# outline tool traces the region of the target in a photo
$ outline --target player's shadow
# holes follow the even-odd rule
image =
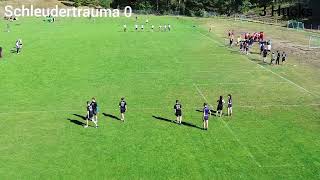
[[[167,122],[176,124],[176,121],[161,117],[157,116],[155,116],[153,115],[152,117],[158,120],[164,121]],[[203,130],[201,129],[203,128],[199,127],[198,126],[188,122],[182,121],[181,124],[185,126],[199,129]]]
[[[111,114],[102,113],[104,116],[109,117],[113,119],[121,121],[119,120],[122,120],[118,117]]]
[[[86,124],[82,122],[81,121],[68,118],[67,120],[68,120],[72,123],[76,124],[77,125],[83,126]]]
[[[78,114],[73,114],[73,115],[83,119],[84,120],[86,120],[86,117]]]

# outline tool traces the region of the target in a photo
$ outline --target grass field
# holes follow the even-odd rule
[[[201,21],[189,18],[161,17],[149,17],[151,23],[157,25],[170,23],[173,28],[171,32],[133,32],[134,19],[97,19],[95,23],[85,19],[60,19],[52,24],[42,22],[41,19],[21,19],[17,25],[12,24],[10,33],[0,32],[0,44],[4,49],[4,57],[0,61],[0,117],[1,121],[0,156],[0,179],[320,179],[320,97],[319,76],[313,76],[314,69],[308,67],[302,68],[306,74],[293,70],[290,64],[276,68],[260,64],[258,61],[239,54],[236,50],[226,48],[221,37],[214,33],[208,34]],[[201,108],[203,103],[207,102],[215,108],[217,99],[221,94],[226,97],[230,92],[233,96],[234,106],[234,116],[218,118],[213,116],[209,122],[209,131],[202,131]],[[84,122],[80,116],[85,115],[85,103],[93,96],[97,98],[100,109],[99,128],[82,128]],[[184,126],[179,126],[171,122],[175,117],[172,109],[176,99],[180,99],[183,106]],[[119,116],[118,103],[121,96],[125,96],[128,103],[127,122],[122,123],[112,116]],[[22,38],[25,45],[20,55],[9,53],[17,38]],[[121,31],[125,22],[131,29],[126,33]],[[1,21],[0,28],[5,27],[5,22]],[[284,76],[281,71],[288,72]]]

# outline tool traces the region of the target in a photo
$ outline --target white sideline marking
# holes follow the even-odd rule
[[[260,163],[258,162],[250,151],[246,146],[242,144],[240,140],[228,125],[225,121],[222,120],[222,122],[223,122],[225,126],[236,140],[247,152],[248,154],[251,158],[256,164],[258,167],[262,167]],[[196,88],[198,92],[209,105],[213,108],[214,107],[210,104],[209,104],[207,99],[201,91],[196,84],[193,84],[195,88]]]
[[[290,80],[280,75],[269,69],[265,68],[265,67],[250,60],[249,61],[259,66],[265,70],[270,72],[275,75],[290,83],[299,88],[312,95],[318,97],[320,97],[320,95],[315,94],[306,89]],[[204,34],[198,31],[201,35],[220,45],[221,45],[223,44],[219,42]]]

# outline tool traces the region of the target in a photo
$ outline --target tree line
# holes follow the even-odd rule
[[[252,9],[259,8],[264,6],[268,6],[276,4],[285,4],[304,3],[313,5],[319,0],[70,0],[74,2],[74,6],[88,6],[108,8],[118,8],[122,9],[126,6],[131,6],[133,10],[144,12],[142,11],[163,14],[177,14],[191,16],[205,16],[206,13],[213,13],[219,15],[231,15],[237,13],[245,13]]]

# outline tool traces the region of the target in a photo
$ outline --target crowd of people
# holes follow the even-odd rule
[[[281,54],[279,50],[272,52],[272,41],[270,40],[265,40],[265,37],[264,32],[244,33],[238,36],[236,43],[234,41],[234,31],[229,29],[228,34],[229,42],[229,46],[231,47],[235,44],[240,47],[239,48],[240,52],[249,55],[252,48],[255,42],[259,43],[260,54],[264,63],[267,63],[267,58],[271,53],[270,64],[273,65],[280,65],[280,58],[283,65],[285,63],[288,55],[283,51]]]

